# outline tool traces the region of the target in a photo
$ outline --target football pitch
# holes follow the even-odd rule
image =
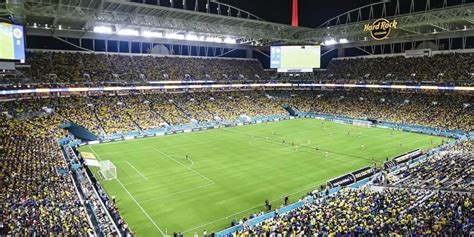
[[[232,219],[238,219],[264,210],[264,200],[271,200],[273,208],[280,207],[284,197],[289,195],[290,202],[294,202],[308,192],[318,188],[328,180],[372,164],[372,158],[380,165],[387,159],[418,148],[424,150],[440,145],[443,138],[434,136],[376,128],[359,127],[312,119],[297,119],[284,121],[227,128],[109,143],[81,147],[80,151],[94,153],[97,159],[112,161],[117,169],[117,180],[105,181],[95,174],[110,196],[115,196],[120,213],[137,236],[159,236],[181,231],[185,236],[192,236],[196,231],[200,236],[205,228],[209,233],[229,227]]]

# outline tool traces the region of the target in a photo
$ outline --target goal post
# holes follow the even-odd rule
[[[372,127],[372,122],[363,120],[353,120],[353,125],[357,126],[368,127],[368,128]]]
[[[110,160],[106,160],[104,161],[100,161],[100,173],[105,180],[112,180],[117,178],[117,171],[115,166]]]

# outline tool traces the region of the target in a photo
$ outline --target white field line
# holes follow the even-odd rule
[[[92,147],[93,146],[88,145],[90,146],[88,146],[90,150],[94,153],[95,157],[100,161],[101,161],[101,159]]]
[[[260,205],[256,206],[234,213],[233,214],[210,222],[187,230],[182,232],[183,234],[199,228],[207,226],[220,221],[223,220],[224,220],[247,211],[248,211],[259,207],[263,205]],[[297,191],[290,194],[284,196],[284,197],[271,200],[270,202],[271,202],[282,199],[282,198],[308,190],[308,188]],[[387,149],[392,149],[397,146],[394,146]],[[383,144],[381,145],[385,145],[387,144]],[[407,142],[404,143],[407,144]]]
[[[116,180],[127,193],[132,199],[140,209],[143,213],[148,219],[156,228],[162,235],[163,236],[165,236],[165,234],[161,229],[149,215],[144,209],[137,201],[124,185],[122,184],[118,178]],[[95,151],[91,146],[89,146],[90,150],[94,153],[97,158],[97,159],[101,160],[97,153]]]
[[[281,149],[274,148],[266,148],[260,147],[254,144],[253,145],[253,141],[258,139],[260,138],[254,138],[249,141],[249,145],[253,146],[260,149],[273,150],[280,150]],[[378,148],[382,146],[386,146],[388,145],[384,143],[378,145],[366,147],[366,151],[369,151],[375,148]],[[417,140],[419,139],[415,137],[411,139],[409,139],[404,141],[404,144],[409,144],[413,142],[413,140],[412,139]],[[397,149],[400,147],[397,145],[392,145],[394,146],[387,147],[386,151],[387,150]],[[144,182],[142,181],[136,181],[128,183],[124,183],[124,185],[129,185]],[[283,150],[289,150],[296,149],[291,147],[286,146],[285,148],[281,148],[282,151]],[[151,177],[160,174],[161,174],[161,172],[158,172],[147,175],[149,177]],[[306,149],[305,152],[310,152],[311,154],[315,154],[314,152],[310,151],[307,150],[311,148],[300,147],[303,149]],[[126,163],[123,161],[119,161],[121,162],[113,162],[117,164],[124,163]],[[168,156],[175,157],[180,157],[182,156],[174,155],[170,155]],[[145,149],[153,149],[153,147],[148,147]],[[191,166],[195,163],[190,159],[192,163]],[[316,155],[320,156],[317,152]],[[148,159],[151,160],[156,159],[154,158],[152,159]],[[273,141],[268,141],[269,142],[275,142]],[[425,138],[423,139],[429,139],[427,138],[429,137]],[[267,140],[265,138],[264,140],[267,141]],[[347,151],[345,150],[340,150],[343,151]],[[297,151],[301,151],[303,150],[299,150]]]
[[[152,149],[153,149],[158,152],[172,160],[179,164],[185,168],[201,177],[206,180],[210,182],[211,183],[215,184],[215,181],[214,181],[207,177],[195,170],[187,166],[173,158],[169,155],[163,152],[157,148],[153,147]]]
[[[122,184],[118,178],[116,180],[121,186],[128,194],[136,204],[141,210],[143,213],[156,228],[164,237],[165,235],[165,234],[155,222],[144,209],[140,204],[133,196],[123,184]]]
[[[135,149],[131,149],[119,151],[113,152],[102,153],[102,155],[107,155],[105,156],[111,155],[123,153],[133,152],[146,150],[150,150],[152,148],[148,147],[143,147],[145,148]]]
[[[268,140],[262,137],[255,137],[249,141],[249,145],[253,146],[260,149],[273,150],[281,151],[285,150],[289,150],[296,149],[295,147],[290,147],[289,148],[287,143],[283,144],[288,148],[282,149],[272,148],[260,147],[252,143],[253,141],[258,139],[269,142],[270,143],[280,144],[280,143],[272,140]],[[295,151],[303,152],[307,152],[311,154],[316,154],[313,152],[313,148],[309,147],[304,147],[308,144],[298,144],[299,146],[297,150]],[[345,154],[355,151],[353,150],[355,149],[352,148],[348,149],[341,149],[335,154],[340,155],[341,155],[345,157],[353,157]],[[375,148],[383,147],[388,145],[385,143],[383,143],[378,145],[365,147],[365,151],[375,150]],[[420,139],[416,137],[414,137],[410,139],[405,139],[403,143],[405,145],[407,145],[415,141]],[[394,145],[386,148],[386,150],[390,150],[398,148],[400,146]],[[368,139],[364,139],[361,141],[365,141],[370,140],[370,136]],[[243,133],[237,133],[236,131],[237,134],[246,135],[248,134]],[[422,139],[427,139],[430,137],[426,137]],[[334,153],[333,151],[329,151],[329,153]],[[279,136],[283,139],[285,137]],[[330,158],[334,160],[334,157]],[[301,146],[301,145],[305,145],[305,146]],[[291,139],[286,139],[289,140]]]
[[[157,200],[160,199],[172,196],[174,195],[183,193],[191,191],[198,189],[199,189],[213,185],[215,184],[213,183],[209,183],[202,185],[192,188],[175,192],[168,194],[164,195],[149,199],[144,200],[139,202],[140,203],[144,203]]]
[[[150,148],[166,156],[184,167],[189,170],[195,173],[201,177],[213,183],[199,186],[186,190],[179,191],[177,192],[162,196],[152,199],[141,201],[141,203],[163,198],[167,196],[171,196],[180,193],[190,191],[208,186],[216,183],[212,180],[204,176],[198,172],[186,166],[180,162],[174,159],[169,155],[165,153],[154,147]],[[187,230],[181,233],[186,233],[199,228],[204,227],[222,220],[227,219],[234,216],[250,210],[260,207],[262,205],[258,205],[235,213],[230,215],[207,223]],[[300,193],[309,189],[310,188],[306,188],[299,191],[294,192],[288,195],[285,195],[284,197],[295,194]],[[98,159],[100,159],[95,151],[89,146]],[[143,209],[135,199],[131,196],[140,208],[144,211]],[[271,200],[271,202],[282,199],[282,197]],[[157,225],[149,218],[152,222],[160,231],[164,235]],[[382,146],[387,144],[379,144],[381,145],[370,147],[372,148]],[[131,195],[126,189],[120,181],[119,182],[123,188]],[[389,149],[393,149],[397,146],[387,148]],[[406,140],[403,144],[407,144]],[[192,164],[195,163],[191,160]],[[150,149],[149,147],[144,149]],[[132,183],[138,183],[137,181]],[[126,185],[133,184],[131,183]],[[144,212],[148,217],[148,215]],[[254,144],[249,144],[252,145]]]
[[[258,206],[251,207],[247,209],[237,212],[222,218],[218,219],[215,220],[205,224],[198,226],[192,228],[182,232],[184,234],[193,230],[210,225],[211,224],[233,217],[237,215],[263,206],[264,205],[256,205]],[[270,200],[270,202],[276,201],[279,200],[283,200],[284,197],[289,196],[300,193],[309,189],[316,189],[315,185],[313,184],[312,183],[311,187],[299,190],[281,197]]]
[[[140,181],[135,181],[127,183],[127,182],[123,184],[127,186],[130,185],[140,183],[146,182],[142,180],[138,180]],[[128,179],[124,181],[130,180],[131,179]]]
[[[128,186],[133,184],[145,182],[145,181],[142,180],[129,182],[126,181],[134,180],[137,178],[131,178],[129,179],[124,180],[124,185]],[[147,174],[146,177],[150,179],[151,178],[157,175],[161,175],[164,173],[160,172],[153,172],[155,173]],[[114,162],[114,164],[118,164],[125,163],[124,161],[119,161],[121,162]],[[190,159],[189,159],[191,162],[190,169],[193,166],[194,162]],[[157,185],[160,186],[162,185]],[[151,147],[150,149],[152,149]],[[175,157],[177,157],[176,155]]]
[[[127,161],[124,162],[126,163],[133,169],[142,177],[146,180],[148,180],[148,178],[144,175],[135,167],[130,163]]]
[[[189,167],[191,168],[194,164],[194,161],[192,159],[188,157],[187,160],[189,160],[191,163]],[[181,158],[184,156],[176,155],[170,155],[168,156]],[[154,148],[149,148],[152,149]]]

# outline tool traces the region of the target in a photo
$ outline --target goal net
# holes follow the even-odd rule
[[[117,178],[117,173],[115,165],[110,161],[109,160],[105,160],[100,162],[100,174],[102,175],[105,180],[112,180]]]
[[[354,120],[353,123],[353,125],[358,126],[368,127],[372,127],[372,122],[368,121],[360,120]]]

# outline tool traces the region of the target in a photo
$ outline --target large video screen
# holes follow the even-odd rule
[[[312,72],[313,68],[320,68],[320,64],[321,50],[320,46],[272,46],[270,58],[271,58],[271,68],[278,69],[279,72]]]
[[[14,60],[23,61],[25,60],[25,46],[23,26],[19,25],[16,25],[4,22],[0,22],[0,60],[6,60],[10,61]]]

